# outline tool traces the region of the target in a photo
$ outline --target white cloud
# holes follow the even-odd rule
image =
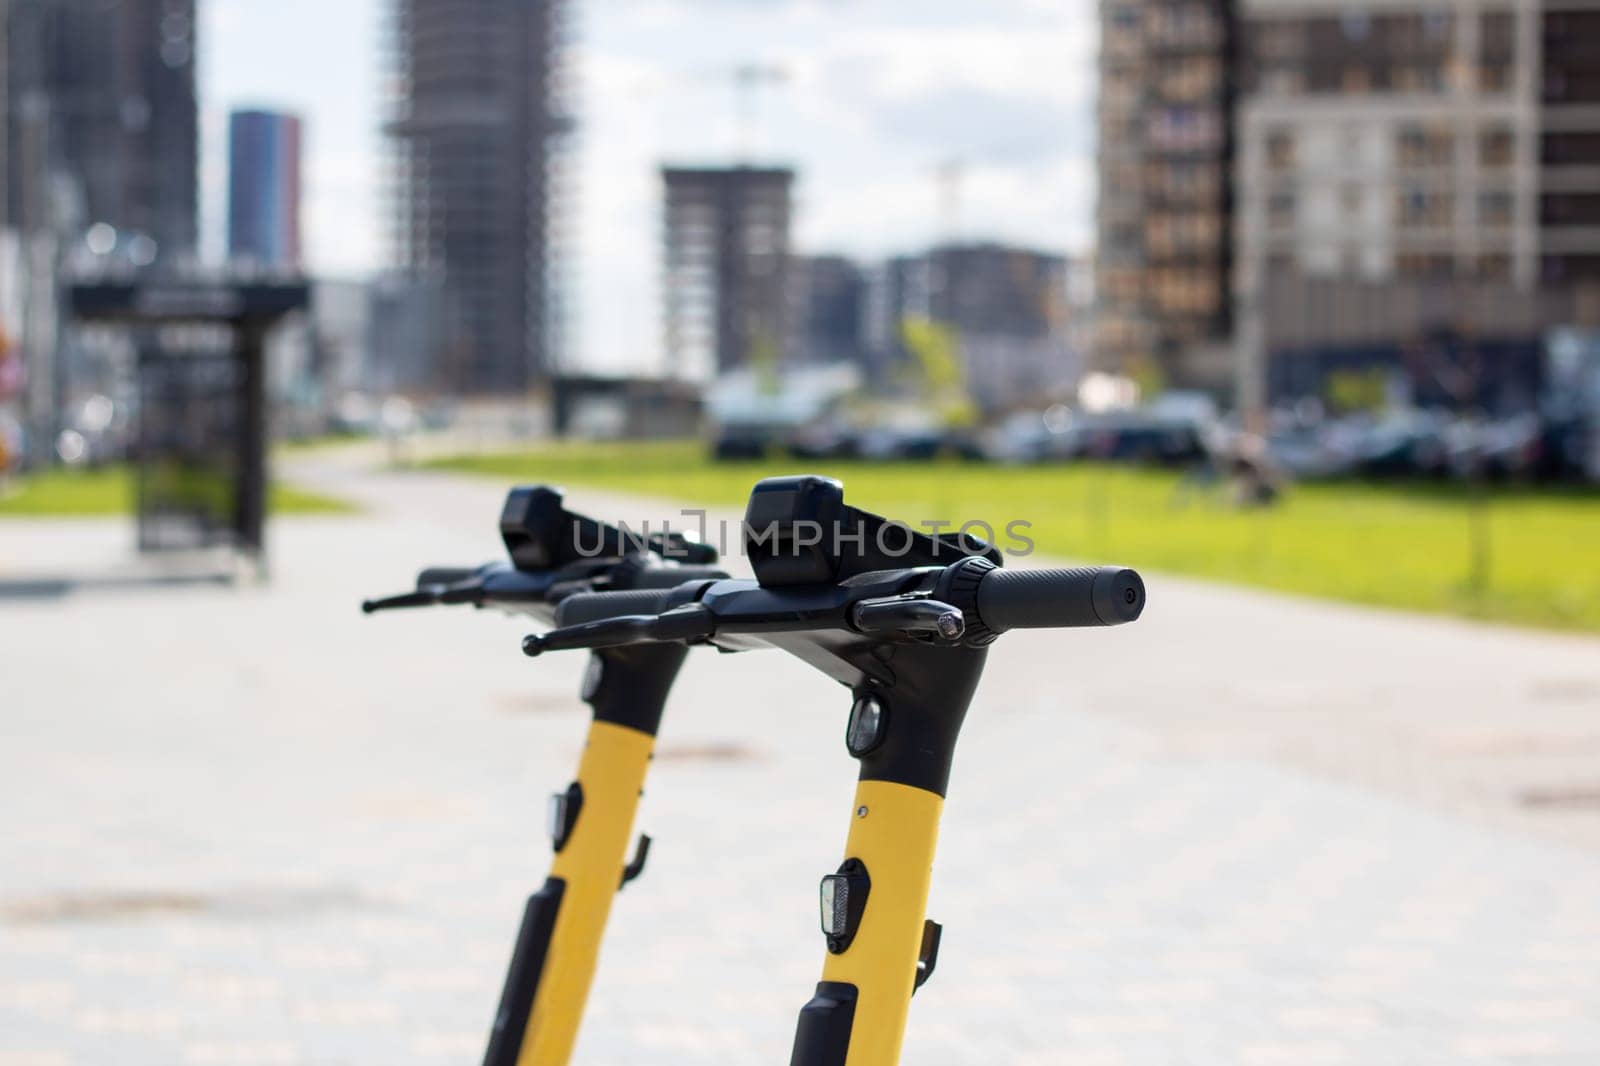
[[[914,100],[935,92],[974,91],[1043,103],[1070,104],[1080,101],[1091,83],[1095,43],[1089,34],[1067,27],[1029,31],[988,26],[983,28],[959,27],[908,30],[885,28],[844,38],[822,54],[824,70],[833,65],[871,75],[865,81],[881,99]]]
[[[202,252],[216,260],[225,248],[228,111],[239,106],[267,106],[297,112],[304,118],[302,223],[309,266],[316,272],[343,275],[366,273],[378,265],[380,256],[378,106],[377,80],[380,0],[275,0],[270,5],[253,0],[208,0],[200,6],[198,71],[202,113]]]
[[[945,158],[966,160],[960,203],[961,232],[1064,250],[1086,247],[1091,225],[1095,0],[706,0],[603,0],[577,4],[581,148],[577,197],[577,359],[586,366],[659,366],[659,164],[664,160],[726,160],[740,140],[732,69],[748,63],[779,64],[789,73],[784,85],[764,87],[757,98],[757,157],[791,162],[800,172],[795,236],[800,247],[872,256],[918,248],[943,235],[934,169]],[[304,224],[313,268],[344,273],[380,266],[377,23],[387,0],[281,0],[270,5],[246,0],[208,0],[202,30],[208,218],[215,229],[224,177],[219,131],[227,107],[248,98],[281,99],[310,117]]]
[[[978,5],[950,0],[829,2],[825,0],[725,0],[694,4],[625,0],[586,11],[581,324],[582,354],[591,362],[647,368],[659,362],[659,188],[655,169],[663,159],[726,159],[736,142],[733,67],[752,62],[779,65],[790,74],[785,85],[763,89],[759,98],[760,157],[791,162],[800,171],[795,236],[798,247],[874,256],[921,247],[945,234],[934,169],[946,158],[964,159],[958,232],[1068,251],[1088,246],[1093,199],[1092,117],[1095,41],[1093,0],[996,0]]]

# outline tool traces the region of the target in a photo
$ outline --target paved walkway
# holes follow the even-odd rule
[[[1011,635],[997,647],[957,761],[930,913],[947,927],[938,975],[916,998],[906,1063],[1585,1064],[1600,1062],[1600,809],[1583,803],[1600,781],[1600,643],[1322,605],[1155,577],[1148,618],[1119,632]],[[362,618],[361,596],[400,588],[419,564],[493,558],[499,486],[420,475],[375,475],[313,458],[294,478],[368,500],[367,517],[284,521],[273,528],[274,581],[264,588],[96,586],[0,601],[0,1064],[457,1063],[478,1058],[522,897],[544,877],[543,797],[569,779],[585,724],[575,697],[582,657],[522,658],[519,621],[460,610]],[[781,1063],[823,954],[815,922],[815,879],[836,862],[854,780],[840,740],[845,706],[836,687],[778,653],[691,656],[669,712],[640,827],[658,839],[645,876],[620,897],[578,1060],[587,1064]],[[23,575],[101,568],[127,556],[120,523],[0,523],[0,588]]]

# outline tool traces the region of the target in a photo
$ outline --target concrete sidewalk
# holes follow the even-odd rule
[[[947,809],[930,915],[947,926],[938,974],[915,999],[906,1063],[1593,1063],[1600,1060],[1600,815],[1580,800],[1600,776],[1600,642],[1331,606],[1152,577],[1148,617],[1123,631],[1011,635],[999,644],[966,730]],[[491,559],[501,485],[426,475],[390,475],[308,459],[295,482],[364,499],[368,516],[277,522],[267,587],[97,588],[0,602],[0,1063],[447,1063],[479,1058],[522,897],[544,877],[543,798],[569,780],[587,719],[576,699],[582,656],[526,660],[516,652],[523,623],[464,610],[362,618],[360,597],[401,588],[420,565]],[[781,1062],[824,953],[815,921],[815,879],[838,862],[855,769],[841,748],[845,693],[779,653],[692,656],[670,708],[640,827],[657,839],[647,872],[620,896],[578,1062],[667,1064]],[[120,523],[0,523],[0,578],[104,564],[127,546]],[[592,509],[631,517],[639,503],[608,499]]]

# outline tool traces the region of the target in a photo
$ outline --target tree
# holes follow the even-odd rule
[[[923,317],[906,317],[900,323],[901,340],[915,361],[919,389],[925,402],[934,410],[941,423],[946,426],[969,426],[977,421],[976,407],[966,389],[957,333],[953,328]]]

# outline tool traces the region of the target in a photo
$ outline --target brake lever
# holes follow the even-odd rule
[[[859,601],[852,609],[851,620],[854,628],[866,635],[894,635],[933,636],[950,641],[959,640],[966,632],[966,619],[959,609],[945,602],[924,597],[892,597]]]
[[[365,600],[362,604],[363,613],[372,613],[381,610],[442,605],[470,604],[481,607],[486,598],[486,585],[489,575],[472,577],[449,584],[437,584],[421,586],[410,592],[372,600]]]
[[[363,600],[361,606],[362,612],[368,614],[383,610],[432,606],[440,602],[438,593],[441,586],[425,586],[412,591],[391,596]]]
[[[554,605],[571,596],[590,592],[607,591],[611,588],[610,582],[587,577],[554,583],[549,589],[544,598],[546,603]]]
[[[443,605],[471,604],[480,607],[485,599],[483,582],[476,579],[448,585],[433,585],[423,586],[411,592],[362,602],[363,613],[372,613],[378,610]]]
[[[716,617],[701,604],[689,604],[657,615],[624,615],[558,628],[542,634],[531,634],[523,639],[522,648],[526,656],[535,657],[547,651],[604,648],[639,643],[659,643],[708,639],[716,633]]]
[[[660,614],[623,615],[575,624],[523,638],[523,652],[532,658],[549,651],[602,648],[631,644],[708,640],[722,633],[769,633],[819,628],[817,618],[784,613],[756,622],[736,616],[721,618],[705,603],[691,603]],[[930,598],[897,596],[859,601],[849,611],[850,624],[862,634],[901,637],[935,637],[954,642],[964,636],[966,625],[962,612],[948,603]]]

